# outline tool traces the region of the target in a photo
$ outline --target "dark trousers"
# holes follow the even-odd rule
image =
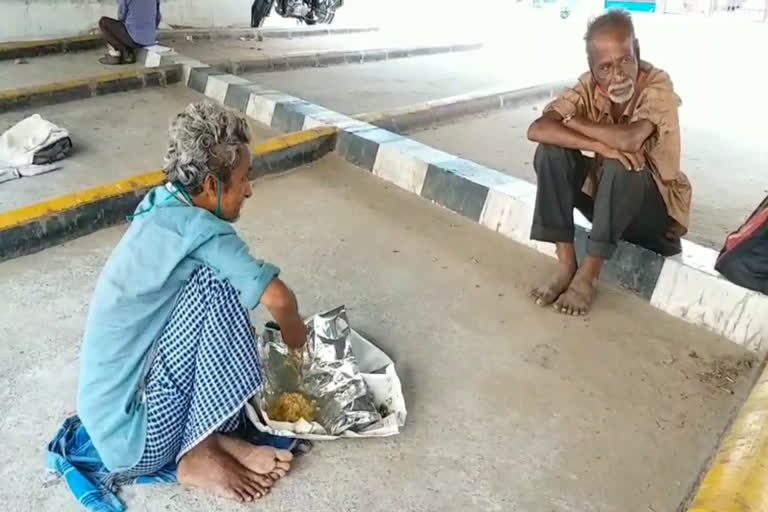
[[[611,258],[617,247],[618,240],[622,239],[664,255],[680,253],[680,241],[666,238],[671,221],[650,170],[629,171],[617,160],[606,160],[598,172],[599,182],[594,199],[582,191],[591,161],[580,152],[551,145],[540,144],[535,153],[534,166],[538,180],[537,192],[531,238],[536,241],[573,243],[575,229],[572,209],[577,208],[593,223],[586,250],[587,254],[604,259]]]
[[[106,42],[114,48],[122,53],[129,53],[140,46],[132,40],[123,23],[114,19],[106,17],[102,17],[99,21],[99,27]]]

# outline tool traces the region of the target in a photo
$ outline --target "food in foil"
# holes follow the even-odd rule
[[[307,319],[308,339],[306,350],[300,351],[291,350],[283,343],[279,329],[274,323],[269,323],[259,340],[259,352],[265,373],[264,388],[259,399],[262,410],[266,411],[270,420],[294,422],[290,419],[281,420],[272,416],[274,412],[283,413],[272,407],[281,400],[280,396],[298,394],[314,405],[314,419],[329,435],[337,435],[347,430],[356,431],[381,420],[381,415],[375,406],[370,392],[360,372],[349,343],[351,330],[344,306]]]
[[[316,406],[314,402],[301,393],[294,392],[282,393],[278,395],[271,405],[268,410],[269,417],[274,420],[294,423],[302,419],[311,423],[314,419]]]

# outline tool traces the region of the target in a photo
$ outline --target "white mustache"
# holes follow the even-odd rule
[[[617,91],[622,91],[633,88],[633,84],[629,79],[628,81],[617,84],[610,86],[608,91],[609,93],[613,93]]]
[[[609,87],[608,91],[608,95],[613,103],[622,103],[630,100],[634,94],[635,90],[634,84],[631,80],[620,84],[617,84]]]

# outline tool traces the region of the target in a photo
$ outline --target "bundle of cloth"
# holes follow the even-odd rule
[[[0,136],[0,183],[26,176],[32,176],[53,171],[62,167],[58,162],[68,155],[72,147],[72,142],[68,131],[44,119],[37,113],[17,123]]]

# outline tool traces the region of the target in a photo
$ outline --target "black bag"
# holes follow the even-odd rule
[[[746,288],[768,294],[768,196],[758,207],[738,230],[728,235],[715,265],[715,269],[731,282]]]

